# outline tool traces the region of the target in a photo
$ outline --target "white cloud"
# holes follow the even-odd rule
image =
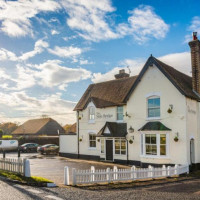
[[[139,43],[141,44],[145,42],[151,38],[160,39],[164,38],[166,35],[169,29],[169,25],[167,25],[161,17],[156,14],[151,6],[144,6],[142,5],[137,8],[136,8],[128,12],[132,15],[128,18],[128,25],[127,23],[123,23],[119,24],[117,29],[121,36],[129,35],[133,35],[134,39]]]
[[[61,33],[56,30],[51,30],[51,34],[54,35],[60,34]]]
[[[33,57],[38,54],[42,53],[44,50],[45,49],[49,46],[48,43],[41,39],[37,41],[36,41],[34,46],[34,50],[27,52],[24,53],[20,56],[16,56],[16,54],[10,51],[3,48],[0,49],[0,60],[5,60],[16,61],[20,61],[18,62],[27,60],[32,57]]]
[[[191,33],[189,35],[188,33],[185,37],[185,41],[183,42],[187,43],[192,40],[192,32],[195,32],[200,33],[200,17],[198,16],[197,16],[193,17],[193,18],[190,25],[187,30]]]
[[[71,46],[67,47],[63,47],[55,46],[54,49],[48,49],[49,53],[56,55],[60,57],[66,57],[64,58],[69,57],[67,58],[71,57],[75,57],[81,54],[84,51],[80,48]]]
[[[114,39],[119,37],[118,34],[113,31],[109,25],[107,21],[106,14],[112,12],[116,9],[111,5],[111,0],[94,0],[90,1],[86,0],[79,1],[81,0],[63,0],[61,1],[63,6],[66,10],[69,16],[67,20],[67,24],[71,29],[78,30],[80,36],[87,40],[96,41]]]
[[[29,35],[33,35],[32,25],[30,20],[35,17],[38,13],[42,12],[46,12],[55,11],[59,9],[60,9],[60,5],[55,1],[51,0],[25,0],[27,1],[21,0],[17,0],[19,1],[0,1],[0,20],[2,23],[0,30],[6,34],[11,37],[19,37]]]
[[[85,65],[94,64],[94,62],[90,61],[86,60],[88,59],[85,60],[81,59],[80,61],[80,65]]]
[[[43,114],[48,115],[48,116],[53,118],[59,122],[64,124],[68,123],[72,123],[75,122],[75,112],[74,114],[73,109],[75,106],[76,102],[68,101],[61,98],[61,94],[57,93],[53,95],[47,95],[43,97],[37,97],[39,98],[29,96],[28,94],[23,91],[21,92],[16,92],[8,94],[0,92],[0,106],[6,106],[11,112],[12,110],[12,118],[6,117],[7,113],[0,112],[0,118],[6,119],[8,121],[15,121],[23,123],[25,121],[31,118],[40,118]]]
[[[114,75],[119,73],[120,68],[121,69],[125,69],[127,74],[129,71],[127,68],[128,65],[131,71],[131,75],[138,75],[140,72],[146,61],[147,60],[140,58],[142,59],[126,59],[118,63],[122,67],[115,67],[111,70],[106,73],[102,74],[103,73],[94,73],[93,76],[92,81],[96,83],[97,82],[101,82],[115,79]],[[158,57],[158,59],[167,64],[173,67],[179,71],[188,75],[191,76],[191,56],[189,52],[181,52],[183,53],[178,53],[163,55],[165,56]]]

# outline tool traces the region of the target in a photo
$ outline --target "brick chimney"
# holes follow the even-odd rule
[[[193,32],[193,40],[189,42],[189,45],[191,49],[191,57],[192,73],[192,86],[194,91],[200,94],[200,42],[197,37],[197,32]]]
[[[115,77],[117,79],[125,78],[131,76],[129,74],[125,73],[125,69],[121,69],[120,71],[119,69],[119,74],[116,74]]]

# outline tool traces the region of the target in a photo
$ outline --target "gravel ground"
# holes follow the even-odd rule
[[[68,187],[46,188],[40,188],[13,184],[0,181],[0,199],[3,200],[45,200],[49,199],[60,200],[87,200],[85,199],[94,200],[123,200],[134,199],[141,200],[139,199],[146,200],[159,200],[168,199],[172,200],[174,199],[178,200],[191,199],[200,199],[200,179],[196,180],[189,180],[181,182],[173,183],[168,184],[144,187],[123,189],[103,190],[95,190],[93,191],[89,190],[85,187],[84,189],[76,187]]]

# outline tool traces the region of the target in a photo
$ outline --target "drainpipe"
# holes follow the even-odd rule
[[[127,147],[127,164],[129,164],[129,152],[128,149],[129,151],[128,146],[128,140],[126,136],[125,139],[126,137]]]
[[[78,148],[78,159],[79,157],[79,111],[77,111],[77,120],[78,118],[77,123],[77,127],[78,131],[77,129],[77,134],[78,138],[77,136]]]

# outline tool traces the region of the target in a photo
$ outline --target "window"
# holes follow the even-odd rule
[[[89,119],[90,121],[94,121],[95,119],[95,108],[96,107],[93,106],[89,107]]]
[[[123,119],[123,106],[118,106],[117,109],[117,120],[122,121]]]
[[[103,139],[101,139],[101,153],[105,153],[105,140]]]
[[[145,137],[146,155],[157,155],[157,146],[156,139],[157,139],[155,134],[146,134]]]
[[[96,148],[96,135],[94,134],[89,134],[89,147],[94,148]]]
[[[115,154],[124,155],[126,155],[126,140],[124,139],[115,139]]]
[[[152,97],[148,99],[148,116],[149,118],[156,117],[160,117],[160,98],[158,97],[153,97],[152,99]]]
[[[142,134],[141,137],[141,154],[145,156],[153,156],[158,157],[167,156],[168,140],[168,135],[166,134]]]

